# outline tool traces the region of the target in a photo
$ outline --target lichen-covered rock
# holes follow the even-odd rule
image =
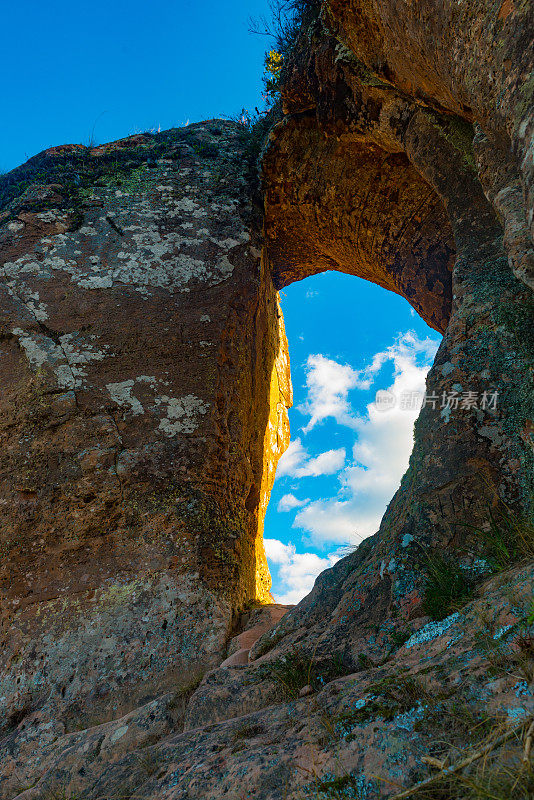
[[[218,121],[151,136],[138,136],[93,149],[71,146],[47,151],[1,179],[2,223],[0,230],[0,358],[2,451],[0,455],[0,584],[1,592],[0,717],[4,727],[43,706],[55,706],[66,726],[117,717],[164,690],[190,681],[190,674],[216,665],[223,659],[234,616],[248,601],[269,599],[270,582],[262,542],[262,521],[278,458],[288,442],[287,413],[291,392],[286,343],[277,297],[253,236],[253,209],[248,189],[246,145],[240,125]]]
[[[493,731],[517,730],[515,738],[506,743],[507,758],[523,755],[518,741],[526,723],[534,716],[534,695],[529,682],[528,663],[521,660],[520,638],[528,628],[527,618],[531,607],[532,568],[512,572],[484,585],[479,598],[440,623],[420,621],[413,635],[378,664],[363,666],[322,686],[322,673],[328,677],[328,662],[317,671],[313,694],[301,699],[284,686],[281,660],[264,665],[262,676],[249,674],[245,689],[250,701],[256,691],[256,708],[247,702],[235,708],[232,718],[204,720],[198,727],[180,732],[176,719],[176,698],[167,694],[121,719],[71,734],[28,720],[4,743],[3,796],[20,800],[42,800],[48,796],[97,798],[131,796],[153,800],[211,800],[256,797],[267,800],[338,797],[375,799],[388,796],[435,773],[435,762],[453,763],[464,758],[466,748],[486,739]],[[213,684],[205,680],[189,701],[192,710],[216,684],[216,672]],[[303,686],[308,680],[314,660],[312,652],[299,675]],[[39,748],[39,769],[32,762],[32,748]],[[285,664],[291,666],[295,653],[287,653]],[[226,704],[220,691],[220,709]]]
[[[446,3],[435,16],[419,16],[409,4],[395,4],[395,25],[386,23],[388,4],[308,3],[302,29],[284,67],[281,90],[284,115],[270,133],[263,160],[267,246],[275,278],[281,285],[331,267],[370,279],[403,295],[444,337],[427,382],[427,401],[416,426],[415,446],[409,469],[382,522],[378,536],[355,557],[354,571],[342,592],[343,566],[333,580],[340,606],[337,618],[352,627],[345,638],[337,624],[319,618],[326,650],[343,639],[352,653],[366,647],[368,624],[390,620],[392,612],[405,618],[420,613],[427,555],[433,551],[458,552],[460,558],[483,549],[478,532],[501,503],[519,519],[532,519],[534,490],[533,432],[534,404],[534,343],[531,335],[534,307],[528,277],[516,258],[527,236],[528,203],[515,192],[508,196],[516,218],[513,236],[503,213],[503,186],[522,183],[518,167],[502,161],[502,147],[512,149],[511,130],[515,100],[528,86],[533,51],[503,29],[504,50],[490,54],[483,70],[499,70],[504,51],[514,58],[514,82],[505,81],[497,99],[485,80],[469,113],[458,103],[464,89],[457,83],[458,98],[447,101],[433,75],[455,53],[447,80],[466,79],[476,43],[471,39],[472,29],[456,27],[455,50],[436,51],[428,36],[443,24],[441,43],[450,40],[449,22],[470,13],[468,4]],[[436,61],[428,71],[425,95],[416,70],[408,84],[406,53],[392,37],[400,24],[407,33],[417,29],[429,49],[416,57]],[[308,600],[282,622],[305,638],[309,635]],[[510,25],[521,31],[532,9],[528,3],[510,17]],[[489,7],[476,10],[477,25],[488,25]],[[525,126],[532,113],[531,105],[521,111]],[[385,66],[385,46],[395,71]],[[499,191],[488,189],[490,172]]]

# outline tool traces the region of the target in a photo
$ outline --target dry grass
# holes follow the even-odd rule
[[[518,515],[501,502],[497,508],[489,511],[489,521],[485,528],[475,529],[484,546],[484,554],[494,571],[499,572],[507,569],[514,564],[534,560],[534,524],[532,520]]]
[[[352,666],[345,663],[340,654],[334,654],[327,658],[318,658],[296,647],[294,650],[274,661],[261,666],[258,671],[262,678],[269,678],[281,686],[285,695],[289,699],[295,699],[299,697],[299,692],[306,686],[310,686],[313,691],[317,691],[330,682],[353,671]]]
[[[534,800],[534,772],[532,760],[532,742],[534,735],[534,721],[527,720],[511,728],[496,725],[487,737],[458,761],[452,764],[444,763],[436,775],[392,797],[391,800],[460,800]]]

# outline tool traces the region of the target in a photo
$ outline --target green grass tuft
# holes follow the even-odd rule
[[[438,553],[433,553],[428,559],[425,570],[427,575],[423,605],[424,612],[437,621],[444,619],[453,611],[465,604],[472,596],[474,588],[474,581],[460,565],[452,560]]]
[[[534,560],[534,523],[530,520],[523,517],[519,517],[504,507],[489,511],[489,522],[487,528],[475,529],[483,543],[484,549],[484,555],[495,572],[504,571],[519,562]]]
[[[287,698],[292,699],[298,698],[300,692],[304,687],[309,686],[316,692],[336,678],[352,673],[353,668],[344,662],[343,658],[338,653],[327,659],[316,659],[300,649],[295,649],[294,651],[270,663],[264,664],[259,669],[261,677],[270,679],[278,683],[282,688]]]

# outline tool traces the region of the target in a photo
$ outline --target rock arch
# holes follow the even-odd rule
[[[311,642],[317,656],[341,652],[354,665],[393,646],[396,628],[422,616],[424,553],[437,549],[456,556],[487,517],[489,508],[503,501],[517,516],[530,513],[533,493],[532,190],[532,48],[525,47],[532,4],[482,2],[472,26],[472,4],[452,2],[307,2],[314,11],[286,60],[280,111],[262,153],[264,216],[260,221],[247,185],[250,143],[240,126],[215,120],[183,130],[133,137],[93,149],[72,145],[47,151],[0,180],[0,358],[2,451],[0,455],[0,589],[1,593],[0,718],[9,743],[6,797],[13,797],[19,766],[32,783],[43,752],[60,762],[74,725],[97,726],[190,681],[191,673],[219,665],[238,610],[255,598],[266,600],[269,586],[261,543],[261,521],[278,459],[288,440],[286,409],[291,401],[288,357],[276,288],[327,268],[359,275],[403,295],[444,338],[427,382],[436,406],[427,405],[418,421],[412,463],[375,536],[320,578],[313,592],[283,621],[276,634],[282,653]],[[206,683],[201,703],[188,706],[186,729],[236,717],[262,702],[241,678],[216,671]],[[37,761],[26,764],[25,718],[40,738]],[[467,393],[500,395],[495,407],[462,407]],[[207,767],[198,794],[214,778]],[[260,641],[250,655],[260,658],[266,641]],[[410,46],[399,48],[399,25]]]
[[[264,158],[266,247],[275,284],[279,288],[318,272],[333,269],[372,281],[406,298],[430,326],[443,333],[447,325],[451,308],[451,274],[455,256],[455,246],[451,227],[442,201],[433,189],[412,166],[403,152],[387,151],[372,142],[366,142],[348,132],[327,138],[312,114],[285,120],[272,130]]]

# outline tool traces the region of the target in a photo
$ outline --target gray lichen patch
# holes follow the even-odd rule
[[[133,379],[129,379],[116,383],[107,384],[106,389],[112,401],[121,409],[124,414],[136,417],[147,413],[158,421],[157,430],[167,437],[176,437],[181,434],[192,434],[199,426],[200,419],[207,414],[210,409],[210,405],[200,398],[192,394],[181,397],[172,397],[164,393],[159,393],[169,386],[169,382],[155,377],[142,375]],[[143,387],[143,395],[148,391],[151,399],[142,401],[136,396]]]
[[[127,209],[121,202],[122,196],[109,198],[104,213],[91,211],[86,214],[86,224],[73,234],[64,233],[51,236],[37,245],[34,253],[28,253],[4,265],[4,274],[10,278],[16,291],[25,291],[25,276],[47,277],[56,269],[70,274],[73,283],[90,290],[107,289],[119,284],[128,285],[146,296],[152,288],[165,288],[186,293],[198,285],[216,285],[230,276],[234,268],[231,251],[248,243],[249,235],[243,226],[236,231],[235,205],[231,204],[217,205],[215,209],[204,201],[189,198],[173,199],[165,190],[158,199],[141,196],[128,199]],[[209,228],[198,221],[210,215]],[[224,232],[221,237],[214,235],[215,230]],[[178,222],[181,234],[175,229]],[[232,236],[224,235],[231,230]]]
[[[48,336],[33,331],[29,332],[15,327],[12,332],[18,339],[19,343],[25,354],[32,369],[38,370],[46,366],[50,367],[56,378],[58,388],[65,389],[76,389],[82,387],[87,376],[85,365],[95,361],[101,361],[106,358],[110,347],[105,345],[99,350],[92,342],[76,334],[67,334],[60,336],[56,342]]]
[[[192,433],[198,426],[198,419],[199,415],[204,415],[209,411],[209,406],[199,398],[192,395],[188,395],[180,398],[173,398],[165,396],[156,398],[156,405],[166,404],[166,415],[160,422],[159,428],[169,436],[175,436],[181,433],[187,434]]]

